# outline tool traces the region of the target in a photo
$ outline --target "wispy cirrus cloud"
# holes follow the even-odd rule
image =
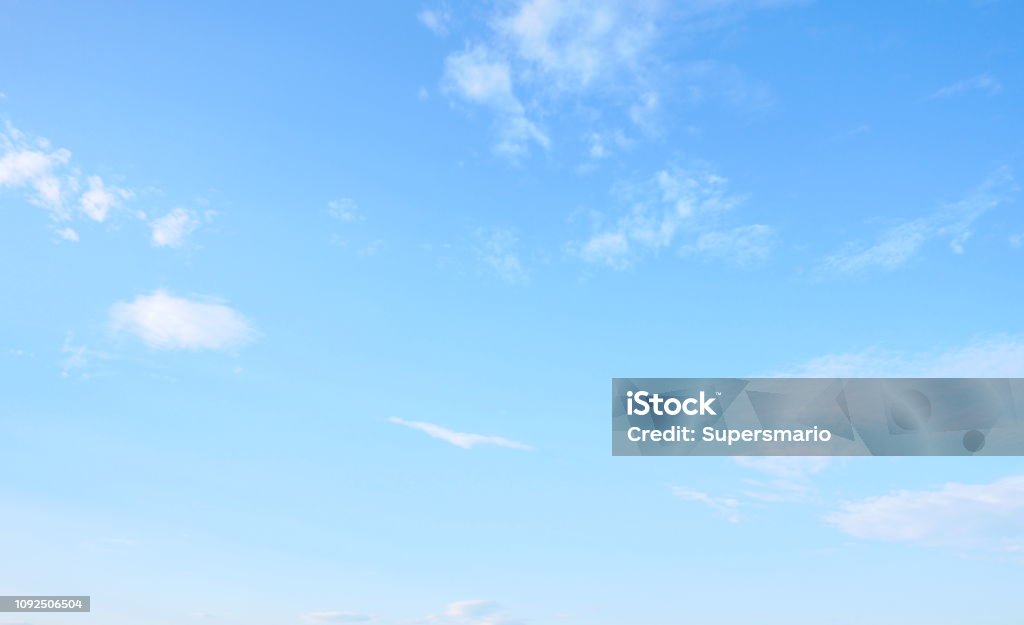
[[[586,262],[621,269],[630,268],[641,256],[668,250],[681,255],[724,260],[741,265],[750,265],[763,260],[770,255],[776,240],[775,229],[765,224],[728,225],[726,216],[745,200],[744,196],[730,192],[726,178],[702,168],[669,167],[658,171],[653,177],[638,184],[627,185],[619,195],[628,208],[616,216],[595,214],[592,234],[585,240],[568,244],[570,252]]]
[[[751,10],[780,6],[789,2],[698,2],[679,7],[655,0],[598,0],[592,3],[575,0],[519,0],[499,5],[485,22],[484,32],[466,40],[462,50],[453,52],[446,57],[443,83],[448,92],[468,102],[489,108],[495,116],[497,132],[496,152],[519,159],[533,147],[548,148],[553,142],[539,120],[553,109],[550,103],[568,98],[587,99],[587,106],[612,109],[610,117],[624,117],[624,122],[644,134],[657,136],[664,101],[678,97],[689,103],[705,99],[722,99],[730,103],[766,103],[770,98],[770,90],[745,76],[737,67],[703,58],[676,65],[660,53],[659,44],[670,30],[687,37],[708,32],[732,22]],[[432,11],[420,12],[420,20],[429,30],[447,32],[448,22]],[[604,143],[598,154],[606,154],[610,144]],[[593,143],[583,148],[594,157]],[[596,128],[588,128],[583,136],[591,136]]]
[[[737,498],[716,496],[704,491],[682,486],[673,486],[669,488],[673,495],[685,501],[697,502],[706,506],[719,516],[731,523],[739,523],[741,519],[739,510],[741,503]]]
[[[933,547],[980,550],[1024,557],[1024,475],[1014,475],[983,484],[948,483],[940,487],[926,490],[904,490],[842,503],[837,510],[825,516],[825,521],[844,533],[858,539],[905,543]]]
[[[671,486],[670,493],[683,500],[702,504],[730,523],[741,523],[746,510],[769,504],[789,504],[806,502],[817,498],[817,490],[812,479],[831,465],[833,459],[824,457],[736,457],[734,462],[741,467],[760,474],[760,478],[745,478],[742,486],[737,488],[735,494],[719,495],[685,486]]]
[[[486,599],[472,599],[455,601],[447,605],[441,613],[420,618],[418,622],[442,625],[513,625],[518,622],[507,615],[500,604],[496,600]]]
[[[897,224],[879,233],[871,243],[849,243],[845,248],[822,259],[816,271],[817,277],[822,278],[861,274],[873,270],[889,271],[902,267],[918,255],[927,243],[937,240],[947,240],[952,251],[957,254],[963,254],[975,222],[987,213],[1008,201],[1018,187],[1008,167],[1000,167],[989,175],[982,183],[958,201],[946,204],[930,214]]]
[[[389,417],[388,422],[424,433],[431,437],[464,449],[471,449],[478,446],[494,446],[511,449],[527,451],[533,449],[525,444],[499,436],[462,432],[457,431],[429,422],[407,420],[396,417]]]
[[[546,107],[539,102],[572,94],[581,94],[623,80],[634,83],[646,58],[644,54],[654,40],[656,15],[660,12],[656,3],[627,3],[607,0],[593,3],[557,0],[524,0],[500,7],[489,19],[487,36],[467,44],[463,50],[451,53],[445,60],[444,85],[447,91],[466,101],[489,108],[494,113],[497,138],[494,149],[497,153],[514,158],[522,157],[534,146],[547,150],[551,144],[549,134],[541,128],[538,118]],[[528,93],[529,111],[520,92]]]
[[[832,465],[832,457],[791,457],[780,456],[776,457],[736,457],[735,461],[737,465],[762,473],[762,478],[745,480],[747,487],[743,493],[744,499],[766,503],[796,503],[815,499],[819,493],[812,479]]]
[[[599,82],[640,72],[646,60],[645,54],[650,48],[657,34],[656,18],[662,12],[658,2],[622,2],[608,1],[588,2],[545,0],[528,0],[513,5],[493,18],[492,25],[499,41],[523,67],[523,80],[541,82],[561,91],[577,92],[588,88]]]
[[[796,366],[781,371],[777,375],[792,377],[1024,377],[1024,336],[1012,335],[997,335],[974,340],[962,345],[922,351],[901,351],[874,346],[858,351],[829,354],[816,357]]]
[[[528,115],[524,106],[514,91],[511,68],[507,60],[484,45],[473,45],[460,52],[451,54],[445,61],[443,86],[446,92],[453,94],[468,102],[489,108],[495,114],[498,139],[494,147],[495,151],[502,155],[515,158],[526,154],[533,144],[545,149],[550,145],[550,139]]]
[[[929,99],[943,99],[966,94],[972,92],[979,92],[990,96],[1000,94],[1003,88],[1001,82],[994,76],[987,72],[983,73],[951,83],[940,88],[929,95]]]
[[[356,202],[350,198],[339,198],[328,202],[327,205],[328,214],[335,219],[342,222],[350,222],[361,221],[365,219]]]
[[[681,248],[682,254],[703,257],[716,257],[743,266],[748,266],[767,260],[776,245],[777,235],[775,229],[765,224],[752,224],[728,229],[710,231],[699,234],[694,242]]]
[[[311,612],[303,615],[303,620],[311,623],[326,624],[370,623],[376,619],[370,614],[348,611],[321,611],[319,612]]]
[[[481,263],[492,273],[507,284],[524,285],[529,283],[530,275],[520,256],[518,236],[513,229],[490,228],[476,231],[476,253]]]

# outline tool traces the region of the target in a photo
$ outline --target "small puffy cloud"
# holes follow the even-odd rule
[[[1008,167],[1001,167],[995,171],[978,186],[959,201],[945,205],[933,213],[895,225],[877,235],[874,242],[866,245],[854,243],[848,245],[841,251],[824,258],[817,270],[818,277],[832,277],[842,275],[859,274],[872,270],[893,270],[903,266],[919,254],[926,243],[935,240],[948,239],[951,250],[957,254],[963,254],[974,223],[988,212],[1004,204],[1017,189],[1014,179]]]
[[[304,615],[304,620],[312,623],[329,624],[369,623],[375,620],[372,615],[348,611],[326,611],[322,612],[314,612]]]
[[[451,24],[451,15],[447,7],[432,9],[423,9],[417,13],[417,18],[420,23],[434,34],[441,37],[446,36],[449,32]]]
[[[179,207],[164,215],[151,221],[150,224],[152,244],[157,247],[179,247],[184,244],[187,237],[199,227],[201,221],[194,211]]]
[[[522,443],[498,436],[469,433],[455,431],[436,424],[418,421],[409,421],[396,417],[392,417],[387,420],[394,424],[425,433],[429,436],[464,449],[471,449],[477,446],[489,445],[518,450],[530,450],[530,447]]]
[[[522,106],[513,93],[511,74],[511,70],[507,62],[491,53],[488,48],[478,45],[447,57],[445,64],[449,86],[453,91],[470,101],[491,106],[497,109],[513,112],[521,112]]]
[[[612,268],[623,269],[629,264],[629,255],[630,249],[629,240],[626,234],[620,231],[614,231],[595,234],[582,244],[579,250],[580,257],[587,262],[605,264]]]
[[[237,347],[250,341],[255,333],[247,320],[239,313],[225,304],[177,297],[161,289],[147,295],[139,295],[134,300],[115,303],[110,312],[111,327],[115,332],[132,334],[151,348],[169,350],[222,350]]]
[[[926,546],[990,551],[1017,554],[1024,552],[1024,474],[1006,477],[986,484],[949,483],[931,490],[905,490],[843,503],[838,510],[826,516],[825,520],[844,533],[859,539],[909,543]]]
[[[334,218],[343,222],[352,222],[364,219],[355,201],[350,198],[342,198],[328,201],[328,213]]]
[[[945,86],[932,93],[929,97],[932,99],[941,99],[948,98],[973,92],[979,92],[990,96],[999,94],[1003,88],[1001,82],[995,77],[988,72],[984,72],[975,76],[963,79]]]
[[[590,132],[583,136],[588,147],[587,152],[589,157],[595,160],[607,158],[615,151],[627,149],[632,145],[632,141],[620,130],[615,130],[604,132]]]
[[[99,176],[88,176],[88,190],[83,193],[79,200],[80,209],[92,220],[98,222],[105,221],[111,210],[119,206],[121,202],[132,197],[132,193],[128,190],[112,186],[107,186]]]
[[[79,242],[79,236],[77,231],[70,227],[64,227],[56,230],[56,235],[61,239],[65,241],[72,242]]]

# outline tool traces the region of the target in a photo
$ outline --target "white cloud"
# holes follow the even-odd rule
[[[416,15],[419,22],[437,36],[445,36],[449,33],[451,22],[451,14],[447,7],[443,7],[435,9],[423,9]]]
[[[762,508],[768,504],[784,504],[801,503],[818,498],[818,491],[812,479],[831,465],[833,459],[826,457],[779,457],[734,457],[736,465],[763,475],[758,479],[744,478],[742,487],[734,495],[720,496],[688,487],[674,486],[670,488],[672,494],[684,500],[701,503],[729,522],[738,523],[743,520],[742,510]]]
[[[705,232],[699,235],[693,245],[683,249],[687,253],[725,259],[742,266],[748,266],[764,260],[770,255],[775,245],[776,233],[772,227],[762,224],[752,224],[731,229]]]
[[[1024,235],[1017,233],[1018,234],[1013,234],[1008,237],[1008,241],[1012,248],[1020,248],[1024,243]]]
[[[511,157],[517,157],[527,152],[530,145],[534,143],[545,149],[551,144],[546,134],[532,121],[528,118],[524,107],[514,92],[509,64],[502,58],[483,45],[477,45],[446,57],[444,86],[449,93],[455,93],[465,100],[490,108],[496,115],[499,138],[495,148],[496,152]]]
[[[86,178],[88,189],[80,193],[79,171],[71,165],[71,152],[63,148],[53,148],[48,140],[40,138],[33,139],[7,122],[0,134],[0,189],[5,188],[26,191],[29,202],[46,210],[52,219],[58,222],[71,221],[76,215],[73,209],[76,205],[80,214],[95,222],[102,222],[107,219],[111,211],[133,196],[132,192],[123,188],[107,185],[100,176],[90,176]],[[63,229],[64,234],[70,234],[71,229]]]
[[[497,34],[508,43],[512,51],[528,70],[536,74],[536,80],[569,91],[582,90],[603,79],[612,79],[624,73],[633,74],[639,72],[656,35],[656,20],[659,14],[659,3],[603,1],[589,2],[570,0],[527,0],[517,4],[507,13],[496,18],[493,22]]]
[[[409,421],[395,417],[390,417],[388,422],[425,433],[429,436],[446,442],[464,449],[471,449],[479,445],[489,445],[518,450],[530,450],[530,447],[522,443],[498,436],[459,432],[432,423],[417,421]]]
[[[449,625],[510,625],[516,622],[503,614],[500,605],[496,601],[484,599],[454,601],[446,606],[442,614],[424,617],[420,622]]]
[[[522,157],[533,144],[547,150],[551,141],[516,94],[517,88],[551,96],[586,91],[598,84],[618,89],[623,76],[632,84],[640,73],[646,51],[654,39],[658,3],[604,1],[600,2],[583,2],[559,0],[524,0],[499,11],[490,21],[494,36],[487,43],[476,43],[446,57],[444,83],[446,90],[469,102],[489,108],[495,116],[498,135],[495,152],[514,158]],[[533,112],[544,107],[531,105]]]
[[[848,535],[861,539],[911,543],[928,546],[1017,553],[1024,544],[1024,474],[1003,478],[987,484],[948,483],[934,490],[905,490],[842,504],[838,510],[826,516],[826,521]]]
[[[611,130],[613,131],[591,132],[587,133],[584,138],[588,146],[588,156],[592,159],[603,159],[608,157],[616,150],[622,150],[627,149],[632,146],[632,141],[620,130]]]
[[[795,480],[803,480],[822,472],[831,465],[832,461],[831,457],[807,456],[803,457],[791,456],[767,456],[761,457],[751,456],[749,457],[736,457],[734,460],[739,466],[757,471],[778,479]]]
[[[48,210],[55,219],[65,220],[70,217],[65,201],[70,183],[68,179],[69,173],[65,170],[71,158],[71,152],[65,149],[52,149],[47,141],[43,139],[31,140],[18,129],[7,123],[0,135],[0,188],[23,189],[28,190],[28,200],[32,203]]]
[[[746,499],[766,503],[793,503],[802,502],[817,496],[818,492],[813,483],[812,479],[831,465],[833,458],[825,457],[778,457],[736,457],[736,465],[756,471],[765,475],[767,479],[745,479],[748,487],[743,494]]]
[[[126,332],[137,337],[152,349],[215,350],[229,349],[247,343],[255,334],[248,321],[239,313],[225,304],[194,300],[174,296],[163,290],[158,290],[148,295],[140,295],[130,302],[118,302],[110,310],[111,326],[115,332]]]
[[[986,213],[1005,203],[1016,189],[1016,185],[1008,167],[1000,167],[962,199],[944,206],[934,213],[896,225],[880,233],[873,244],[865,245],[850,244],[842,251],[824,258],[818,272],[821,277],[848,274],[858,274],[872,269],[891,270],[901,267],[918,254],[927,242],[938,239],[948,239],[952,251],[957,254],[964,254],[965,244],[971,235],[973,224]]]
[[[991,96],[999,94],[1002,90],[1002,85],[999,80],[988,72],[986,72],[952,83],[941,88],[932,93],[929,97],[935,99],[947,98],[968,93],[974,91],[981,92]]]
[[[570,245],[569,249],[586,262],[604,264],[617,270],[629,267],[641,251],[655,252],[672,247],[681,254],[725,258],[742,265],[748,265],[767,258],[774,244],[774,230],[767,225],[755,224],[723,229],[719,227],[723,216],[739,204],[743,198],[728,191],[728,179],[706,171],[669,168],[657,172],[652,179],[626,190],[625,199],[630,208],[609,224],[599,223],[593,234],[584,242]]]
[[[602,136],[598,133],[591,133],[588,138],[590,145],[588,152],[590,157],[597,159],[608,157],[610,153]]]
[[[820,356],[779,375],[795,377],[1024,377],[1024,336],[996,336],[977,340],[961,346],[917,352],[887,350],[879,347],[870,347],[861,351]]]
[[[375,620],[373,616],[371,615],[348,611],[327,611],[323,612],[314,612],[304,615],[304,620],[314,623],[336,624],[359,623],[367,623]]]
[[[640,95],[639,99],[630,106],[628,111],[630,120],[639,128],[649,134],[657,134],[659,117],[661,110],[661,99],[657,92],[652,91],[648,91]]]
[[[730,523],[738,523],[741,519],[739,508],[741,504],[739,500],[731,497],[716,497],[705,492],[686,487],[678,486],[672,486],[671,493],[682,500],[702,503]]]
[[[448,605],[444,612],[445,616],[460,618],[479,618],[495,612],[498,607],[498,603],[492,600],[464,600],[454,602]]]
[[[90,362],[89,358],[91,352],[84,344],[75,344],[73,334],[69,332],[66,335],[61,349],[62,357],[59,363],[62,377],[68,377],[73,373],[87,368]]]
[[[123,201],[132,197],[132,193],[128,190],[112,186],[108,187],[99,176],[89,176],[87,181],[90,188],[80,196],[79,205],[82,211],[92,220],[98,222],[105,221],[111,210],[119,206]]]
[[[480,229],[476,234],[478,243],[477,248],[477,254],[481,261],[502,280],[511,284],[525,284],[529,282],[529,274],[519,257],[517,252],[518,238],[514,231],[506,229]]]
[[[77,231],[70,227],[64,227],[56,230],[56,234],[60,239],[71,242],[79,242],[79,236]]]
[[[451,54],[446,61],[446,83],[461,86],[450,90],[473,102],[491,107],[506,137],[498,144],[501,152],[520,157],[533,141],[547,148],[549,140],[534,121],[540,111],[551,112],[553,101],[572,97],[574,104],[595,109],[599,114],[605,108],[627,108],[628,118],[647,135],[658,136],[663,101],[683,97],[690,101],[710,96],[748,108],[758,108],[771,101],[771,91],[728,64],[704,61],[679,64],[659,55],[659,43],[669,31],[677,39],[715,30],[754,9],[781,6],[790,2],[716,0],[675,5],[657,0],[516,0],[500,3],[487,21],[490,29],[483,38],[469,43],[465,52]],[[423,12],[420,19],[433,31],[443,23],[433,12]],[[464,83],[488,84],[485,98]],[[460,74],[473,74],[475,81],[452,79]],[[584,102],[584,98],[599,95],[602,101]]]
[[[172,210],[165,215],[150,222],[152,245],[159,247],[179,247],[184,244],[186,238],[199,227],[200,220],[194,211],[179,207]]]
[[[592,263],[601,263],[616,269],[625,269],[629,264],[630,243],[627,235],[620,231],[611,231],[596,234],[589,238],[579,249],[579,255],[584,261]]]
[[[364,220],[364,218],[355,201],[350,198],[342,198],[329,201],[327,205],[329,214],[336,219],[343,222],[351,222]]]

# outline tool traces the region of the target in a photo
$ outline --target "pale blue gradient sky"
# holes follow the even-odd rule
[[[1011,2],[847,3],[725,1],[680,3],[302,3],[274,8],[215,2],[152,6],[121,1],[93,5],[0,0],[0,286],[0,434],[0,594],[91,594],[92,615],[0,616],[0,623],[134,625],[344,623],[667,625],[681,622],[1017,624],[1024,549],[1024,463],[1017,459],[862,459],[758,463],[715,459],[610,457],[607,399],[612,376],[739,376],[763,374],[1024,376],[1024,325],[1021,321],[1024,226],[1018,180],[1024,167],[1022,5]]]

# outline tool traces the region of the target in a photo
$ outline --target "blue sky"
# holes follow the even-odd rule
[[[1014,458],[715,459],[610,457],[607,401],[611,377],[794,375],[1024,376],[1021,270],[1024,258],[1021,4],[1010,2],[838,3],[735,0],[664,2],[306,3],[269,7],[216,3],[62,3],[0,1],[0,285],[0,371],[7,382],[0,398],[0,594],[91,594],[95,611],[87,615],[0,616],[0,623],[134,625],[332,623],[479,625],[738,623],[1017,623],[1024,550],[1024,464]]]

